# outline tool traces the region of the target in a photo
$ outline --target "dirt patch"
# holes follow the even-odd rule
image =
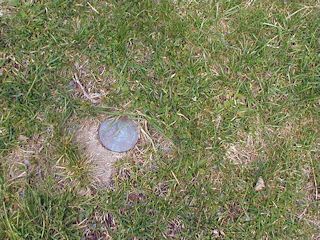
[[[118,160],[123,159],[129,160],[129,162],[145,167],[153,164],[153,157],[156,152],[160,151],[165,154],[171,154],[174,148],[172,142],[156,131],[154,130],[149,130],[148,123],[144,120],[136,121],[140,129],[140,137],[136,146],[131,150],[125,153],[115,153],[104,148],[101,144],[98,138],[98,128],[101,121],[107,118],[106,116],[101,116],[96,119],[87,119],[82,121],[77,125],[81,126],[75,131],[75,142],[79,145],[81,152],[88,159],[90,168],[89,173],[93,183],[98,186],[110,186],[112,178],[116,178],[121,181],[125,181],[130,179],[132,170],[131,166],[127,164],[119,168],[115,174],[114,165]]]
[[[81,150],[89,161],[91,166],[90,175],[95,183],[99,185],[109,185],[113,169],[113,165],[116,161],[120,159],[126,155],[126,153],[115,153],[106,149],[102,145],[99,141],[97,132],[100,122],[99,120],[88,119],[84,121],[80,124],[80,128],[76,131],[75,138],[76,141],[79,145]]]

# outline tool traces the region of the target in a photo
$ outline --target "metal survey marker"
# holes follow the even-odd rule
[[[136,144],[139,138],[139,132],[138,127],[135,122],[126,117],[121,117],[119,118],[111,118],[106,120],[100,124],[98,132],[100,141],[103,146],[109,150],[116,152],[125,152],[133,148]]]

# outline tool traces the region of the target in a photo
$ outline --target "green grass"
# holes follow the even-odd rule
[[[316,0],[292,1],[226,1],[89,1],[57,1],[12,1],[1,3],[0,37],[0,110],[0,239],[81,239],[87,230],[87,239],[96,239],[110,236],[114,239],[277,239],[316,239],[320,226],[319,197],[315,199],[320,183],[320,3]],[[125,113],[147,120],[152,128],[159,130],[175,144],[175,152],[170,155],[152,152],[152,169],[145,164],[137,164],[134,159],[125,159],[116,164],[120,173],[123,168],[130,173],[127,177],[115,176],[113,188],[82,196],[78,189],[90,184],[81,165],[84,159],[73,144],[68,128],[73,121],[103,114]],[[43,136],[41,152],[30,160],[31,166],[24,181],[11,179],[8,175],[10,167],[10,153],[22,144],[21,135],[32,139],[36,136]],[[100,104],[92,104],[71,89],[69,84],[76,72],[85,86],[90,86],[92,91],[106,93]],[[60,161],[72,176],[64,176],[60,185],[54,166]],[[253,190],[259,176],[265,180],[266,188],[260,192]],[[232,160],[242,161],[248,158],[251,164],[235,164]],[[139,195],[138,200],[129,200],[132,194]],[[82,65],[85,73],[81,75],[78,65]]]

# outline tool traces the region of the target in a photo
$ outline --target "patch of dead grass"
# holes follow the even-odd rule
[[[0,0],[0,18],[3,18],[8,17],[14,13],[15,9],[13,6],[11,6],[3,0]]]
[[[83,238],[89,240],[93,240],[100,239],[107,240],[112,239],[109,233],[110,230],[114,230],[117,228],[117,224],[114,217],[111,213],[107,212],[103,212],[102,210],[96,209],[95,209],[91,215],[83,220],[77,224],[79,229],[82,229],[83,233]]]
[[[107,96],[112,87],[115,82],[116,84],[116,79],[111,69],[108,68],[104,65],[96,65],[95,61],[94,61],[87,57],[77,53],[71,52],[66,54],[70,57],[70,60],[73,64],[72,75],[72,79],[69,84],[69,86],[73,91],[74,98],[75,97],[83,99],[88,100],[94,104],[99,104],[105,96]]]
[[[180,235],[183,231],[185,228],[185,226],[183,222],[178,218],[174,218],[176,219],[171,220],[168,225],[167,228],[166,233],[165,231],[164,236],[167,240],[167,238],[172,239],[182,239],[179,237],[181,237]]]
[[[275,144],[275,142],[284,140],[289,141],[298,141],[302,136],[302,130],[309,125],[313,126],[317,122],[313,119],[306,119],[290,120],[284,121],[281,125],[277,126],[273,126],[267,125],[263,126],[263,120],[257,119],[253,125],[260,126],[255,132],[248,133],[241,131],[237,134],[237,140],[233,142],[226,145],[226,158],[231,162],[237,165],[245,165],[259,160],[263,160],[267,157],[265,155],[268,150],[270,150],[269,144]],[[271,139],[273,139],[271,143],[270,140],[266,139],[266,136]]]
[[[263,141],[260,134],[256,133],[255,134],[251,134],[241,133],[241,140],[235,142],[228,145],[226,151],[226,158],[231,162],[234,164],[239,165],[244,165],[249,164],[255,161],[264,159],[263,158],[261,154],[263,151],[264,142]]]
[[[281,125],[277,127],[269,127],[265,130],[275,139],[288,142],[294,145],[297,150],[296,152],[292,152],[292,157],[299,159],[301,167],[300,171],[291,171],[290,174],[297,175],[301,178],[302,182],[300,192],[302,195],[302,199],[297,200],[299,206],[303,206],[303,210],[298,214],[297,218],[313,228],[318,232],[320,228],[319,210],[318,209],[320,197],[319,193],[320,189],[318,180],[317,163],[320,159],[320,144],[319,140],[315,140],[310,149],[305,149],[301,145],[301,141],[304,137],[305,134],[310,134],[310,131],[314,131],[317,135],[319,133],[316,126],[319,126],[319,121],[311,116],[310,116],[298,119],[293,119],[292,117]],[[285,186],[279,183],[276,187],[284,190]],[[312,239],[316,239],[320,236],[316,233]]]
[[[12,182],[16,181],[25,182],[27,177],[32,175],[32,176],[37,178],[42,179],[48,167],[45,161],[46,157],[44,151],[48,144],[48,139],[51,137],[52,129],[48,129],[46,133],[41,134],[37,134],[29,138],[25,136],[21,135],[17,138],[20,144],[9,153],[4,159],[4,164],[7,170],[7,176],[8,180]]]
[[[147,64],[152,58],[152,56],[154,52],[152,49],[141,41],[137,39],[131,39],[127,45],[127,48],[128,56],[135,60],[137,63],[143,65],[143,64]]]
[[[317,164],[320,160],[320,142],[316,142],[314,145],[314,149],[310,153],[304,154],[304,158],[308,160],[310,160],[303,166],[302,171],[302,175],[304,179],[305,184],[303,189],[305,197],[306,202],[310,204],[312,203],[319,202],[320,200],[320,186],[318,180],[318,173],[316,168]]]

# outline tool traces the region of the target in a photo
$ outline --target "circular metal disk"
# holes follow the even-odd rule
[[[138,127],[133,121],[125,117],[123,117],[116,119],[108,119],[101,123],[98,132],[100,141],[103,146],[109,150],[116,152],[124,152],[129,150],[133,148],[137,142],[139,137]]]

